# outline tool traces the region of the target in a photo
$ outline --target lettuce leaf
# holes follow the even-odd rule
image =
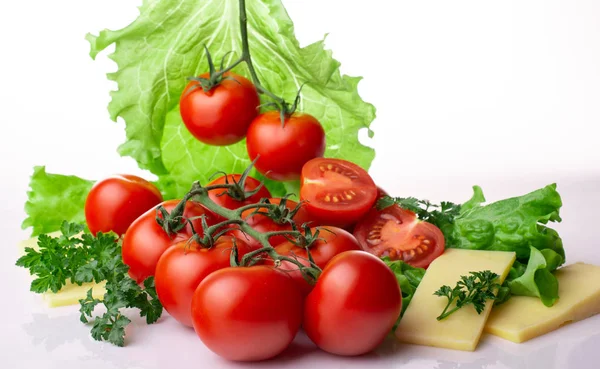
[[[118,90],[111,93],[112,99],[109,106],[110,117],[115,121],[119,116],[125,120],[127,141],[119,148],[120,154],[133,157],[143,169],[148,169],[159,177],[159,187],[169,197],[179,197],[188,191],[193,180],[204,182],[217,170],[231,173],[243,171],[249,164],[244,142],[226,147],[212,147],[200,143],[189,134],[180,118],[178,104],[180,95],[187,82],[185,77],[197,75],[209,69],[203,47],[208,46],[215,61],[225,57],[230,62],[240,55],[241,49],[237,0],[145,0],[140,9],[140,16],[129,26],[117,31],[103,30],[98,36],[88,35],[92,58],[110,45],[116,45],[115,52],[109,56],[119,65],[117,72],[109,74],[108,78],[118,83]],[[368,129],[375,116],[375,108],[361,99],[357,91],[360,78],[343,76],[338,69],[340,65],[324,47],[323,40],[301,48],[295,37],[293,25],[280,0],[257,0],[247,2],[249,42],[255,66],[263,86],[291,101],[303,83],[307,83],[303,89],[300,110],[314,115],[325,127],[327,144],[325,156],[350,160],[368,169],[374,157],[374,150],[358,143],[358,131],[364,128]],[[283,185],[268,181],[267,186],[277,196],[293,190],[297,183]],[[246,66],[239,66],[235,72],[248,76]]]
[[[523,264],[519,263],[511,269],[511,273],[507,279],[507,284],[510,289],[511,294],[528,296],[539,297],[544,305],[551,307],[559,299],[558,290],[559,286],[557,278],[552,273],[565,261],[562,257],[554,251],[550,249],[537,250],[536,248],[530,247],[531,252],[527,266],[523,269]],[[515,274],[519,275],[515,278]]]
[[[559,210],[562,205],[560,196],[556,189],[556,185],[552,184],[523,196],[506,199],[485,206],[481,205],[485,200],[479,187],[474,187],[474,197],[461,207],[461,214],[455,218],[454,223],[442,228],[447,241],[447,247],[482,250],[515,251],[520,261],[529,259],[531,245],[539,250],[550,249],[562,257],[564,263],[565,255],[562,241],[557,232],[545,225],[549,222],[560,222]]]
[[[394,272],[402,293],[402,311],[393,329],[395,329],[400,321],[406,309],[409,305],[413,297],[416,290],[425,274],[426,270],[422,268],[416,268],[400,260],[395,260],[393,261],[388,257],[381,258],[390,269]]]
[[[565,262],[565,253],[562,241],[557,232],[547,226],[548,222],[560,222],[559,208],[563,205],[560,196],[556,189],[556,185],[552,184],[523,196],[506,199],[484,206],[486,200],[480,187],[474,186],[474,193],[472,198],[461,206],[461,211],[452,224],[445,225],[442,229],[446,239],[447,247],[480,250],[513,251],[517,253],[517,260],[514,264],[507,279],[500,290],[496,304],[502,303],[509,299],[511,295],[522,295],[539,297],[546,306],[552,306],[558,298],[558,282],[552,272]]]
[[[80,223],[85,223],[84,206],[86,197],[94,182],[76,177],[56,174],[48,174],[43,166],[34,167],[34,172],[31,178],[28,194],[28,200],[25,205],[25,210],[28,216],[22,223],[22,229],[32,227],[32,237],[59,230],[65,219]]]

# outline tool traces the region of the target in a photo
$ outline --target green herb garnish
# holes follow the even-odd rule
[[[434,295],[448,298],[448,303],[442,312],[437,318],[438,321],[444,319],[461,308],[470,304],[472,304],[479,315],[484,310],[486,301],[495,299],[494,289],[498,289],[500,286],[497,282],[498,275],[488,270],[478,272],[470,272],[470,276],[461,276],[461,280],[457,282],[456,286],[452,288],[449,286],[445,285],[435,292]],[[456,307],[450,308],[454,302]]]
[[[31,284],[31,291],[38,293],[51,292],[58,293],[68,282],[79,285],[91,282],[99,283],[105,281],[106,292],[102,300],[92,298],[92,289],[89,290],[85,299],[80,300],[81,321],[88,324],[88,318],[93,318],[92,337],[97,340],[104,340],[119,346],[124,346],[125,328],[131,321],[121,311],[126,308],[137,308],[148,324],[156,322],[161,316],[163,308],[157,297],[153,278],[145,279],[143,288],[127,275],[129,267],[123,263],[121,256],[121,243],[117,235],[100,233],[96,236],[83,232],[84,226],[79,224],[63,222],[61,228],[62,236],[53,238],[45,234],[39,236],[37,249],[29,247],[25,249],[25,253],[15,264],[28,269],[35,278]],[[101,316],[93,317],[94,308],[102,303],[107,311]]]
[[[420,200],[413,197],[406,198],[385,196],[377,201],[377,208],[380,210],[384,209],[395,204],[404,209],[409,210],[415,213],[419,219],[426,221],[435,225],[441,229],[444,225],[453,223],[455,218],[460,214],[461,206],[450,202],[441,202],[439,206],[426,200]]]

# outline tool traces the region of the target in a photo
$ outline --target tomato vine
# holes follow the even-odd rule
[[[169,235],[176,232],[192,220],[183,218],[183,210],[187,201],[196,201],[213,213],[226,219],[222,222],[209,226],[203,218],[203,233],[202,237],[192,226],[192,240],[203,246],[208,248],[212,247],[217,239],[233,229],[228,227],[235,224],[242,232],[258,241],[262,247],[247,254],[238,261],[236,246],[232,252],[232,266],[251,266],[257,264],[262,256],[265,255],[272,259],[277,267],[282,262],[288,262],[298,267],[305,279],[311,283],[315,283],[321,271],[308,251],[309,267],[296,258],[278,254],[273,246],[269,242],[270,238],[276,236],[284,236],[297,245],[309,249],[312,244],[320,239],[318,230],[313,233],[307,223],[302,226],[304,232],[300,231],[297,226],[293,223],[292,218],[298,209],[282,211],[281,206],[285,207],[285,203],[281,204],[273,204],[267,201],[261,201],[257,203],[243,206],[234,210],[227,209],[214,202],[209,196],[209,191],[220,189],[232,190],[239,184],[233,183],[203,186],[196,180],[190,190],[170,213],[162,206],[158,206],[156,220]],[[276,221],[283,222],[290,222],[293,230],[261,233],[250,226],[245,220],[243,213],[249,210],[255,210],[254,214],[261,214],[271,217]]]
[[[304,84],[298,91],[293,103],[286,102],[284,98],[277,95],[264,87],[261,83],[253,63],[251,55],[248,37],[248,22],[246,10],[246,0],[239,0],[239,21],[242,46],[242,53],[241,57],[228,66],[223,68],[225,55],[219,71],[217,71],[209,51],[205,45],[205,49],[209,66],[209,78],[195,77],[188,78],[189,80],[198,82],[198,86],[203,88],[205,91],[209,91],[220,83],[223,79],[230,78],[224,75],[244,62],[247,65],[250,76],[254,85],[259,93],[268,96],[272,101],[264,105],[273,106],[280,112],[282,124],[285,122],[285,118],[296,112],[300,99],[300,93]]]

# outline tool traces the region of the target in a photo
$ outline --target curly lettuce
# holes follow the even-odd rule
[[[35,167],[30,183],[30,189],[28,192],[28,199],[25,205],[25,209],[28,216],[22,223],[23,230],[32,226],[32,237],[60,230],[64,220],[67,219],[80,223],[85,223],[84,206],[86,197],[94,182],[74,176],[69,176],[47,173],[44,167]]]
[[[523,196],[502,200],[484,206],[485,198],[480,187],[474,186],[474,196],[462,205],[460,213],[453,222],[442,227],[447,243],[447,247],[478,250],[513,251],[517,253],[517,259],[503,287],[501,302],[513,295],[522,295],[539,297],[546,306],[552,306],[558,298],[558,282],[552,272],[565,262],[565,252],[561,238],[555,230],[548,227],[548,222],[561,222],[559,210],[562,205],[561,197],[556,190],[556,185],[552,184]]]
[[[231,63],[242,51],[238,15],[238,0],[146,0],[140,9],[140,16],[126,28],[117,31],[103,30],[98,36],[88,35],[92,58],[111,45],[115,45],[115,51],[110,57],[118,64],[118,71],[107,76],[118,84],[118,90],[111,93],[112,99],[108,108],[113,121],[120,117],[125,120],[127,140],[119,149],[120,154],[133,157],[143,169],[148,169],[159,177],[159,183],[168,197],[180,197],[187,191],[194,180],[206,181],[217,170],[230,173],[241,172],[250,164],[244,142],[225,147],[208,146],[199,142],[186,130],[179,114],[178,101],[189,76],[195,76],[209,69],[204,50],[205,44],[216,61],[224,57]],[[247,2],[249,42],[253,60],[262,84],[271,91],[291,101],[304,82],[299,109],[316,117],[324,126],[327,141],[326,156],[350,160],[368,169],[374,157],[374,150],[359,143],[358,132],[362,129],[368,129],[375,116],[375,108],[361,99],[357,90],[360,78],[341,75],[339,68],[340,64],[324,46],[323,40],[302,48],[295,37],[293,24],[280,0],[257,0]],[[277,195],[283,195],[286,189],[268,181],[267,186]],[[241,65],[233,71],[249,77],[246,67]]]
[[[100,52],[113,45],[115,50],[109,57],[116,62],[118,69],[107,77],[118,84],[118,89],[112,92],[108,110],[112,119],[122,118],[125,122],[126,140],[119,148],[120,155],[133,157],[142,169],[147,169],[158,177],[157,185],[166,199],[181,197],[196,179],[204,183],[216,172],[241,173],[249,164],[244,141],[231,146],[219,147],[204,145],[192,137],[183,125],[179,112],[178,102],[188,78],[209,70],[203,46],[208,47],[216,62],[225,57],[228,63],[240,56],[241,50],[237,0],[144,0],[138,18],[121,30],[103,30],[96,36],[88,34],[91,58],[96,58]],[[302,47],[295,37],[293,24],[280,0],[254,0],[247,3],[249,41],[255,67],[262,83],[268,89],[291,102],[304,82],[299,109],[316,117],[324,125],[327,143],[325,156],[350,160],[368,169],[375,155],[374,150],[361,144],[358,139],[358,131],[365,129],[372,135],[369,127],[375,116],[375,108],[361,99],[358,92],[359,77],[341,75],[340,64],[324,46],[324,40]],[[56,231],[63,220],[81,223],[86,192],[92,182],[70,176],[56,176],[56,183],[37,176],[32,177],[30,199],[26,209],[29,216],[23,226],[34,226],[34,234]],[[274,196],[298,192],[298,182],[286,183],[266,181],[266,185]],[[233,71],[248,77],[247,68],[242,64]]]

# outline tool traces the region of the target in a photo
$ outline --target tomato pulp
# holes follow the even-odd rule
[[[352,225],[365,215],[374,204],[378,193],[377,187],[366,171],[354,163],[338,159],[318,158],[310,161],[302,168],[300,198],[306,201],[306,209],[310,215],[322,224],[344,227]]]
[[[356,225],[354,234],[362,249],[378,256],[388,256],[393,260],[402,260],[415,267],[427,268],[432,261],[443,253],[445,246],[445,240],[442,232],[435,225],[419,220],[414,213],[395,204],[382,210],[373,209]]]

